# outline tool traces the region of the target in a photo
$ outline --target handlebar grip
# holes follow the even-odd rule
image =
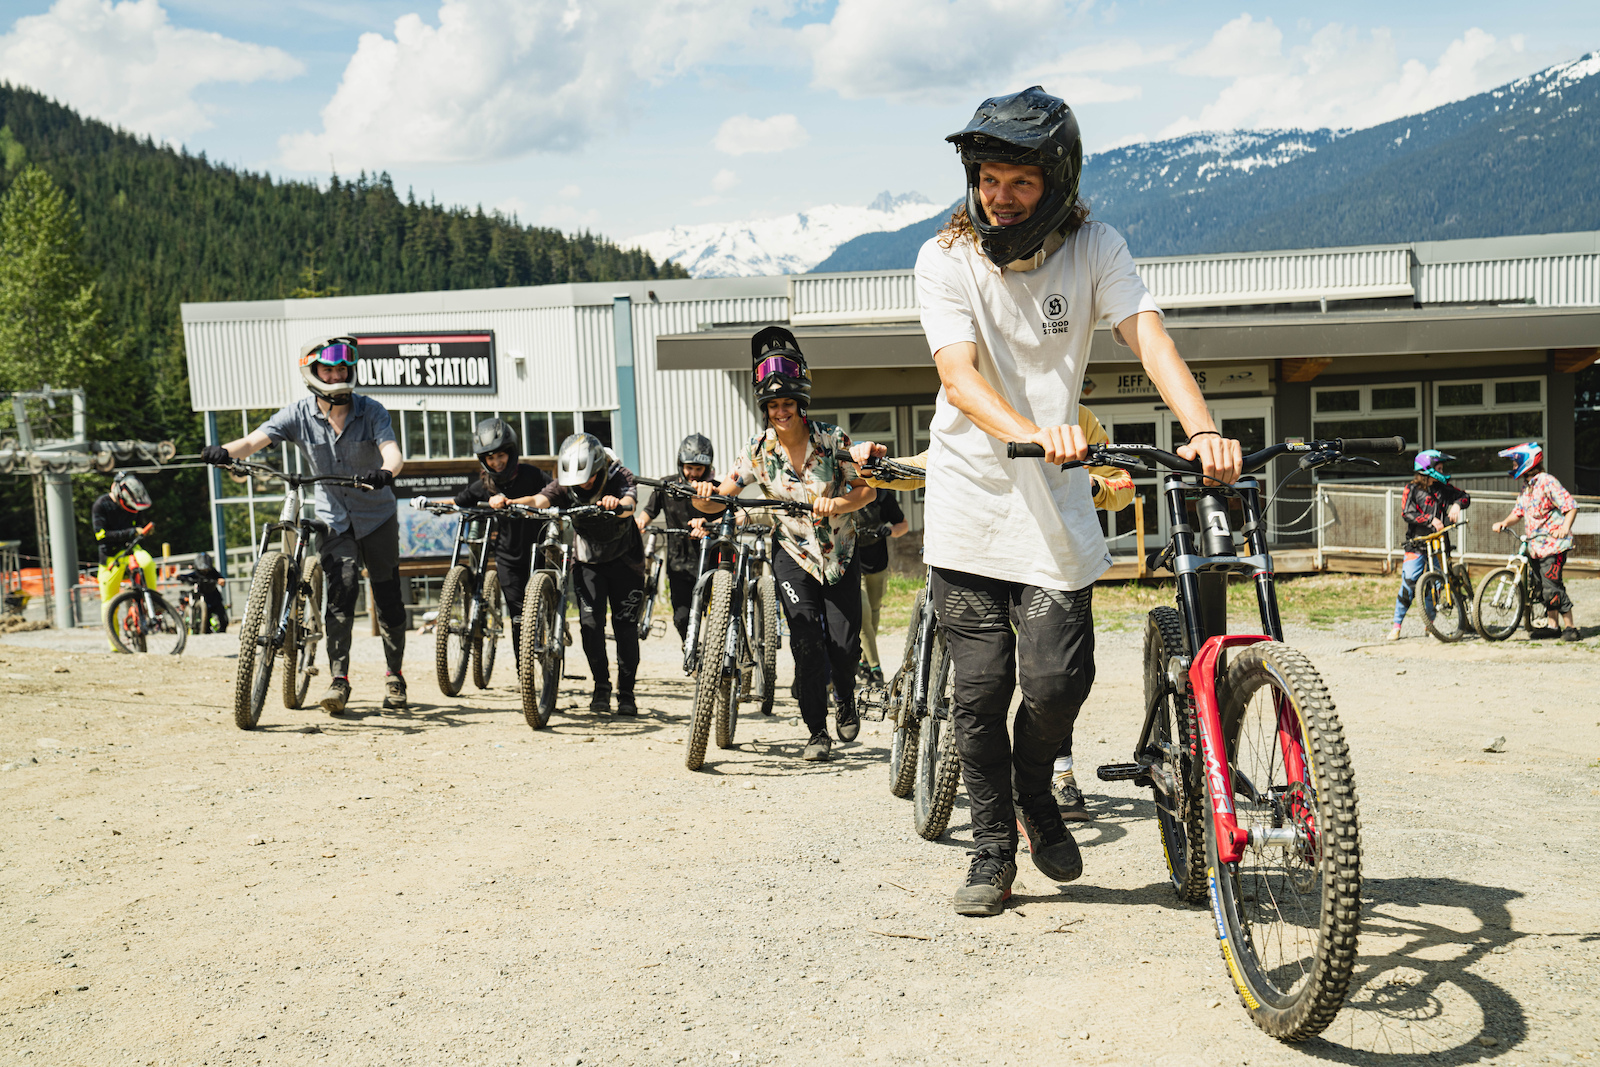
[[[1046,455],[1043,446],[1033,442],[1012,442],[1007,444],[1007,458],[1042,458]]]
[[[1346,453],[1400,454],[1406,450],[1406,443],[1403,437],[1395,436],[1388,438],[1359,438],[1339,439],[1341,450]]]

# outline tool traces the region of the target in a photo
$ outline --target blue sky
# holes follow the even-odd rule
[[[919,191],[941,203],[957,196],[961,174],[941,136],[962,125],[981,97],[1040,82],[1075,105],[1089,150],[1200,129],[1272,126],[1365,126],[1459,98],[1600,47],[1600,3],[1348,2],[1337,5],[1040,0],[58,0],[0,0],[0,78],[34,86],[95,117],[205,152],[212,159],[297,179],[384,169],[420,196],[517,212],[522,220],[622,237],[670,226],[781,214],[824,203],[865,203],[880,191]]]

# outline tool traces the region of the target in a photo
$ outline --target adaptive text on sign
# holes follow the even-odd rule
[[[357,335],[360,357],[356,370],[358,388],[369,391],[491,392],[496,389],[494,339],[492,331],[414,334]]]
[[[1191,364],[1189,368],[1202,393],[1241,392],[1266,391],[1270,381],[1268,364],[1221,365]],[[1113,395],[1118,397],[1159,396],[1159,392],[1154,383],[1142,372],[1115,374],[1112,379]]]

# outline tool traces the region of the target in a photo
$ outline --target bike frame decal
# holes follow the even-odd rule
[[[1217,664],[1223,650],[1229,647],[1244,646],[1271,640],[1267,635],[1215,635],[1207,639],[1189,669],[1190,685],[1196,708],[1204,770],[1211,799],[1220,861],[1233,864],[1239,860],[1248,841],[1248,832],[1238,826],[1232,801],[1231,768],[1227,761],[1216,691]]]

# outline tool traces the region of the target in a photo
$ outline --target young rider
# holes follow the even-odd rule
[[[1052,793],[1064,818],[1069,821],[1087,821],[1092,818],[1087,809],[1083,794],[1076,783],[1072,757],[1072,733],[1070,729],[1055,755]],[[1092,482],[1094,508],[1111,513],[1119,512],[1135,500],[1135,487],[1129,471],[1116,466],[1091,466],[1084,468]],[[1077,410],[1077,420],[1088,445],[1104,444],[1110,440],[1098,418],[1089,408],[1080,404]],[[851,453],[863,464],[870,458],[880,458],[888,453],[882,445],[867,442],[854,445]],[[886,485],[898,490],[922,488],[926,479],[905,479],[889,482],[880,481],[868,472],[865,479],[876,487]],[[925,451],[914,458],[895,460],[900,465],[927,469],[927,455]]]
[[[378,402],[354,392],[354,371],[359,357],[355,338],[339,336],[309,341],[302,347],[297,368],[310,395],[283,407],[251,434],[223,445],[206,445],[201,456],[208,463],[224,465],[285,441],[294,443],[307,459],[312,475],[352,477],[372,486],[370,490],[317,483],[313,487],[316,513],[332,532],[318,547],[327,585],[326,627],[331,680],[319,703],[330,716],[343,714],[350,695],[349,668],[354,612],[363,565],[367,572],[387,664],[383,709],[407,708],[406,684],[402,673],[406,625],[399,575],[399,526],[392,483],[405,464],[387,410]]]
[[[186,578],[193,584],[195,595],[201,598],[205,605],[204,632],[224,633],[227,629],[229,618],[218,586],[223,577],[213,566],[210,554],[203,551],[197,553],[190,570],[181,574],[179,578]]]
[[[861,633],[862,659],[859,670],[867,682],[880,685],[884,680],[876,641],[882,601],[887,586],[889,558],[888,540],[903,536],[909,529],[909,524],[892,489],[875,487],[875,498],[855,514],[857,545],[862,575],[862,618]]]
[[[686,636],[694,586],[698,578],[699,546],[694,538],[674,534],[667,539],[665,561],[674,623],[682,641]],[[665,480],[669,483],[693,484],[714,479],[714,451],[711,441],[703,434],[693,433],[684,438],[678,451],[676,474]],[[677,529],[693,528],[703,530],[704,519],[692,516],[689,499],[656,489],[645,506],[637,513],[636,522],[641,531],[658,515],[664,514],[666,527]]]
[[[643,541],[630,513],[635,506],[637,491],[633,475],[591,433],[569,435],[559,448],[557,481],[530,498],[514,500],[539,508],[596,505],[614,514],[576,516],[574,520],[577,560],[575,578],[582,646],[595,683],[589,710],[596,713],[610,712],[612,690],[605,636],[607,605],[611,608],[613,634],[618,654],[617,714],[637,715],[634,687],[639,661],[639,643],[636,623],[644,584]]]
[[[1558,630],[1562,641],[1573,642],[1582,639],[1573,619],[1573,606],[1562,579],[1562,571],[1572,544],[1571,536],[1578,509],[1574,499],[1555,477],[1543,469],[1543,448],[1536,442],[1526,442],[1498,452],[1499,456],[1514,460],[1510,475],[1522,483],[1522,489],[1512,510],[1505,518],[1492,526],[1496,532],[1503,530],[1519,517],[1524,518],[1524,533],[1530,540],[1529,550],[1541,584],[1541,598],[1549,623],[1549,627],[1535,627],[1530,636],[1537,638],[1556,637]]]
[[[1081,857],[1050,791],[1053,762],[1093,681],[1092,585],[1111,563],[1082,469],[1059,470],[1061,462],[1085,459],[1088,444],[1075,416],[1095,322],[1108,320],[1116,340],[1130,347],[1189,437],[1179,454],[1199,460],[1206,477],[1231,484],[1243,466],[1239,442],[1222,438],[1187,367],[1163,327],[1161,313],[1138,276],[1124,240],[1106,225],[1092,222],[1077,194],[1083,152],[1076,119],[1064,101],[1034,88],[984,102],[966,127],[946,139],[956,145],[967,177],[968,197],[939,236],[922,246],[916,270],[921,320],[943,384],[932,423],[923,555],[932,568],[931,594],[954,666],[954,724],[977,847],[953,906],[960,915],[998,915],[1015,879],[1018,829],[1026,836],[1035,866],[1054,881],[1071,881],[1082,873]],[[1044,462],[1006,460],[1006,441],[1034,442],[1044,450]],[[1006,719],[1019,680],[1023,697],[1011,740]]]
[[[811,382],[806,362],[793,333],[781,327],[767,327],[752,338],[753,386],[766,426],[741,452],[733,472],[717,487],[705,481],[696,486],[699,496],[734,495],[755,484],[764,497],[797,501],[811,505],[812,516],[779,515],[775,540],[784,551],[774,553],[773,570],[790,629],[796,663],[801,714],[810,735],[802,758],[812,761],[828,760],[832,743],[827,729],[826,662],[837,698],[836,724],[840,741],[852,741],[859,735],[859,717],[854,705],[854,675],[859,656],[861,612],[860,569],[851,514],[874,499],[874,491],[861,480],[853,462],[837,460],[835,450],[849,448],[849,439],[838,426],[807,419]],[[721,513],[723,506],[696,500],[695,507],[704,513]]]
[[[1406,523],[1406,539],[1410,540],[1441,529],[1447,522],[1459,522],[1461,511],[1470,507],[1470,496],[1466,491],[1449,484],[1449,477],[1442,466],[1456,457],[1434,449],[1420,451],[1414,461],[1414,473],[1402,496],[1402,517]],[[1404,618],[1414,598],[1416,585],[1426,562],[1426,555],[1420,551],[1407,551],[1402,562],[1400,587],[1397,593],[1393,622],[1387,640],[1394,641],[1399,639]]]
[[[148,536],[156,528],[153,520],[140,525],[133,518],[152,507],[151,497],[136,475],[117,471],[109,491],[94,500],[91,510],[91,519],[99,556],[98,581],[102,595],[102,613],[112,651],[120,651],[110,636],[109,620],[104,619],[111,600],[118,594],[131,556],[135,565],[142,569],[148,587],[155,590],[157,582],[156,564],[150,554],[142,546],[134,546],[130,552],[123,549],[140,536]]]

